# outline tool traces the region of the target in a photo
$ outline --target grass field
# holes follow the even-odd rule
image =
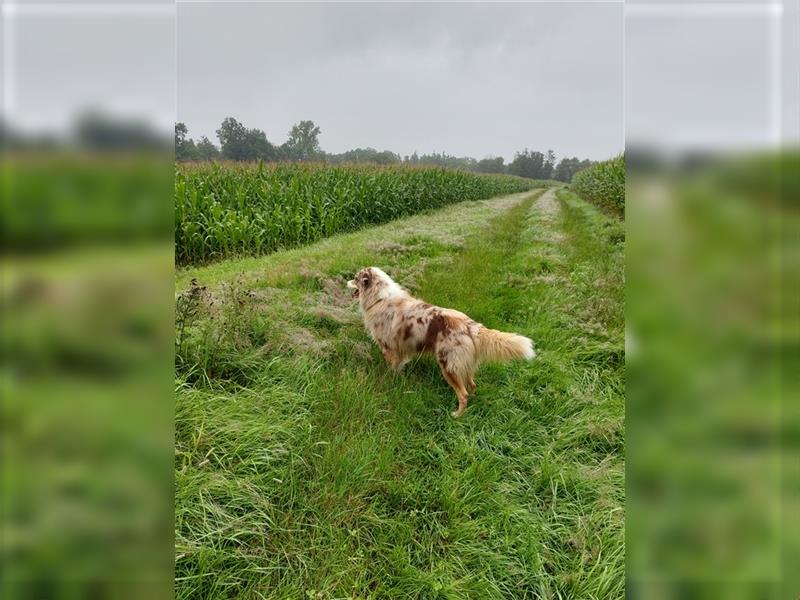
[[[176,361],[176,598],[622,598],[624,594],[624,405],[623,226],[563,188],[454,204],[434,212],[327,239],[302,248],[178,271],[177,290],[187,290],[193,277],[204,287],[180,306]],[[390,371],[366,333],[344,283],[360,266],[378,265],[425,301],[460,309],[485,325],[531,336],[539,354],[534,362],[485,366],[476,374],[477,390],[461,420],[450,418],[456,400],[432,359],[420,358],[398,375]]]

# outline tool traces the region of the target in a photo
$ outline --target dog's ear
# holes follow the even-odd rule
[[[366,288],[370,286],[372,279],[372,274],[370,270],[364,270],[360,275],[360,283]]]

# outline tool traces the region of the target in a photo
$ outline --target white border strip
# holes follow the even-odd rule
[[[174,16],[176,7],[175,2],[150,3],[115,3],[111,4],[95,3],[43,3],[31,4],[16,2],[3,2],[2,7],[3,17],[8,20],[18,17],[85,17],[106,16],[159,17]]]
[[[783,4],[774,2],[754,3],[690,3],[680,2],[668,4],[662,3],[645,4],[626,2],[625,7],[626,17],[730,17],[734,18],[741,17],[780,17],[783,13]]]

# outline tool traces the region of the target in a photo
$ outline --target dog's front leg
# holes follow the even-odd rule
[[[392,370],[399,372],[407,363],[410,359],[402,356],[387,347],[382,349],[383,354],[386,361]]]
[[[382,345],[381,347],[384,358],[388,364],[392,369],[396,369],[396,364],[397,366],[398,359],[396,355],[388,346]]]

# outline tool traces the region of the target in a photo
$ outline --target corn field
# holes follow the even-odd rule
[[[544,182],[503,175],[486,175],[429,167],[301,164],[185,163],[177,166],[175,181],[175,254],[178,265],[195,264],[236,255],[259,255],[312,242],[337,233],[350,231],[461,201],[483,199],[544,186]]]
[[[570,186],[583,198],[595,204],[620,216],[624,214],[625,204],[625,162],[624,155],[620,155],[614,158],[580,171],[573,176]]]

